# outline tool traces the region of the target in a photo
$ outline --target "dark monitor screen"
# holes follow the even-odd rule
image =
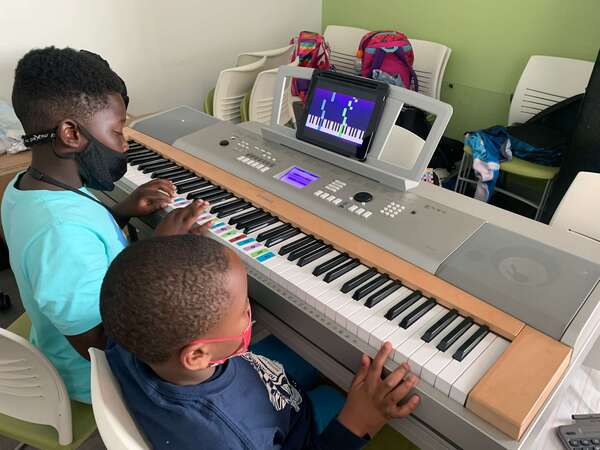
[[[328,72],[316,72],[313,77],[307,98],[307,103],[303,120],[298,124],[297,138],[343,155],[361,160],[365,160],[381,116],[389,88],[386,84],[363,78],[344,75]]]

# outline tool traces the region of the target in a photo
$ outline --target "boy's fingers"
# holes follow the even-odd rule
[[[409,394],[410,390],[416,386],[418,382],[418,378],[415,374],[410,374],[404,381],[404,382],[398,385],[388,396],[390,400],[394,405],[400,402]]]
[[[196,224],[190,229],[190,233],[193,234],[200,235],[202,234],[209,228],[210,224],[208,223],[201,225]]]
[[[400,418],[405,417],[412,413],[418,406],[420,402],[420,398],[418,395],[414,394],[404,403],[400,405],[396,405],[391,408],[389,412],[391,417],[396,418]]]
[[[383,368],[385,362],[387,358],[392,351],[393,350],[392,346],[389,342],[385,342],[376,355],[372,362],[367,376],[367,380],[375,386],[380,381]]]
[[[354,378],[352,382],[352,388],[364,382],[367,376],[371,361],[367,354],[363,354],[361,358],[361,365]]]
[[[381,397],[383,397],[396,388],[402,381],[410,369],[407,363],[403,363],[386,377],[380,385],[380,389],[379,387]]]

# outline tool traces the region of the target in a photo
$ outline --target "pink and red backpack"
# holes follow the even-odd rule
[[[416,75],[413,69],[414,53],[410,42],[405,34],[395,31],[374,31],[367,34],[362,38],[356,56],[362,60],[362,65],[360,75],[367,78],[381,79],[388,82],[394,77],[402,83],[402,87],[416,91],[418,91],[418,83]],[[379,75],[382,71],[384,78]]]
[[[300,67],[316,68],[322,70],[328,70],[332,67],[329,60],[330,50],[323,36],[315,32],[302,31],[296,40],[292,39],[290,44],[296,43],[296,47],[292,56],[292,62],[298,58]],[[305,80],[293,79],[291,87],[292,91],[292,95],[299,97],[304,101],[311,80]]]

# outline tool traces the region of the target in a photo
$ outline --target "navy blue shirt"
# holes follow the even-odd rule
[[[181,386],[168,383],[157,376],[152,369],[117,344],[109,344],[106,353],[111,368],[120,385],[125,402],[135,421],[154,449],[184,450],[211,449],[250,449],[254,450],[281,449],[289,450],[312,449],[318,450],[341,449],[347,450],[363,448],[367,441],[356,436],[334,419],[319,436],[314,431],[312,411],[308,398],[288,379],[282,365],[263,356],[250,353],[230,359],[218,369],[210,379],[197,385]]]

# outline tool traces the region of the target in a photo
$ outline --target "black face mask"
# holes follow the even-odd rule
[[[79,124],[79,128],[82,133],[89,141],[87,147],[81,152],[72,157],[67,158],[60,156],[54,152],[57,157],[63,159],[75,159],[79,167],[79,174],[83,181],[85,186],[95,190],[110,191],[114,190],[114,183],[123,177],[127,170],[127,158],[125,154],[114,150],[104,144],[97,139],[83,127]],[[52,145],[56,135],[55,130],[23,136],[23,140],[26,146],[30,146],[50,142]]]
[[[84,128],[80,126],[80,130],[89,142],[86,148],[75,156],[79,166],[79,173],[86,187],[97,190],[106,191],[112,191],[114,188],[114,183],[123,177],[127,170],[127,158],[125,154],[113,150],[98,140]]]

